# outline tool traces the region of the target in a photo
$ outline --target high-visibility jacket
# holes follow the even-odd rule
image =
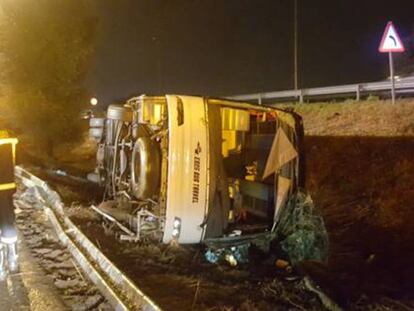
[[[0,191],[11,190],[16,188],[14,176],[14,171],[16,152],[16,145],[18,142],[17,138],[0,138]]]

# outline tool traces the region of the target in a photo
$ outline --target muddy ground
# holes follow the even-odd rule
[[[157,245],[140,243],[120,243],[109,230],[104,234],[101,226],[97,223],[74,216],[74,220],[97,246],[148,295],[152,298],[165,310],[276,310],[290,310],[294,309],[311,310],[324,310],[318,296],[306,289],[302,280],[294,277],[291,281],[287,277],[292,276],[276,269],[272,260],[233,268],[226,265],[214,265],[207,262],[203,257],[204,251],[202,247]]]
[[[307,186],[322,212],[330,237],[330,254],[328,262],[324,265],[314,266],[308,265],[306,270],[337,300],[346,305],[359,300],[363,295],[376,302],[383,296],[403,301],[414,301],[414,293],[412,284],[414,277],[414,227],[412,222],[414,218],[414,137],[349,137],[307,136],[306,140],[307,152]]]
[[[278,310],[325,310],[319,297],[305,286],[305,282],[294,274],[275,268],[275,257],[266,257],[260,256],[260,261],[253,261],[248,265],[232,268],[226,265],[213,265],[204,260],[204,248],[200,246],[179,246],[157,245],[146,243],[136,243],[120,242],[115,236],[120,232],[108,223],[103,224],[102,219],[92,210],[88,208],[88,203],[97,203],[101,197],[94,187],[90,185],[79,186],[64,177],[51,174],[46,170],[32,167],[31,171],[46,180],[60,193],[66,205],[66,213],[81,229],[95,245],[150,297],[165,310],[274,310],[276,305]]]

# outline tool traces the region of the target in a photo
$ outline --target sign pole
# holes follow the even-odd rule
[[[395,85],[394,68],[393,57],[392,52],[389,52],[389,58],[390,74],[391,84],[391,88],[392,104],[395,104]]]
[[[388,53],[389,55],[390,78],[391,86],[391,90],[392,104],[395,104],[396,97],[395,86],[394,63],[393,60],[393,53],[400,53],[406,51],[402,41],[399,36],[397,31],[392,22],[390,20],[387,25],[383,34],[379,48],[379,52],[384,53]]]

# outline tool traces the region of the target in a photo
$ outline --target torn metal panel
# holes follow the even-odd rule
[[[298,156],[298,153],[289,139],[282,128],[279,128],[275,136],[270,153],[268,158],[263,176],[263,180],[274,173],[278,172],[281,167]]]
[[[292,185],[292,180],[284,177],[282,176],[278,176],[277,188],[276,193],[277,193],[274,217],[274,225],[273,230],[276,225],[279,217],[281,209],[284,205],[285,204],[288,197],[289,191]]]

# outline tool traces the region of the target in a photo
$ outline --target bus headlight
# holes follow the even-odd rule
[[[173,239],[178,240],[179,236],[180,236],[181,228],[181,219],[177,217],[175,217],[173,224],[173,228],[172,235]]]

